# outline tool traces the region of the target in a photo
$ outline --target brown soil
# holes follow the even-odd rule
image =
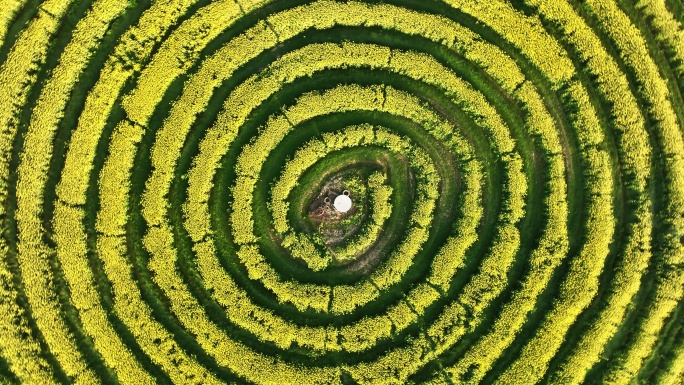
[[[348,227],[336,227],[335,224],[358,213],[358,206],[354,204],[348,212],[344,213],[337,211],[333,205],[334,199],[344,191],[343,176],[338,176],[327,182],[322,188],[320,193],[312,201],[309,208],[309,217],[315,228],[320,229],[319,232],[328,246],[333,246],[341,244],[348,238],[358,231],[365,218],[361,218],[354,226]]]

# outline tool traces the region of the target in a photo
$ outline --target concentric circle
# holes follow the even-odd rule
[[[130,0],[15,0],[0,10],[1,163],[0,374],[1,383],[29,383],[480,384],[684,383],[682,309],[684,293],[684,48],[684,7],[679,0],[507,2],[392,0],[388,1]]]

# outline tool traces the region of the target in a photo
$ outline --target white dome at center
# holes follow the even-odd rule
[[[344,195],[340,195],[335,198],[334,203],[333,203],[336,210],[343,213],[349,211],[352,205],[352,201],[351,200],[348,196]]]

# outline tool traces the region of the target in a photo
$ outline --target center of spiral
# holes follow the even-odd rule
[[[335,199],[333,205],[336,210],[342,213],[346,213],[350,210],[352,206],[352,201],[350,197],[349,199],[349,191],[345,190],[342,195],[338,195]]]
[[[346,239],[357,231],[365,218],[364,201],[366,187],[360,175],[354,172],[348,172],[331,177],[321,188],[318,195],[313,197],[309,209],[309,219],[312,225],[314,236],[327,246],[339,245],[345,243]]]

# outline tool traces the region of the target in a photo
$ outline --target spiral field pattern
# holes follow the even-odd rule
[[[509,1],[439,0],[3,0],[0,17],[0,383],[244,384],[682,384],[684,379],[684,6],[681,0],[535,0]]]

